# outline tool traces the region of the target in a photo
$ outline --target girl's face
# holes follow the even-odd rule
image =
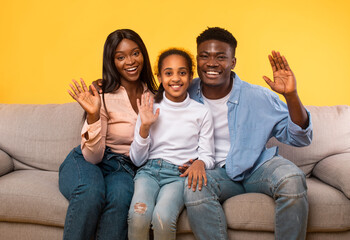
[[[121,81],[132,81],[130,82],[138,81],[143,67],[144,59],[141,50],[137,44],[133,41],[128,39],[123,39],[116,48],[115,53],[115,58],[114,60],[117,70],[121,75]]]
[[[165,96],[170,100],[174,102],[181,102],[185,100],[187,96],[187,90],[191,81],[193,76],[191,73],[185,58],[179,55],[174,54],[167,57],[163,60],[161,71],[158,76],[158,80],[162,83],[165,91]]]

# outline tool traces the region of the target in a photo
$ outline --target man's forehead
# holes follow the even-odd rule
[[[208,40],[201,43],[197,46],[197,52],[206,52],[213,53],[222,52],[227,53],[228,51],[231,52],[231,46],[227,43],[222,41],[216,40]]]

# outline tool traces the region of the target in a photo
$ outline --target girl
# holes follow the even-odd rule
[[[147,51],[145,46],[139,35],[130,29],[122,29],[111,33],[107,38],[104,46],[103,63],[102,98],[92,85],[90,93],[82,79],[80,84],[74,80],[69,93],[81,106],[86,111],[86,119],[82,131],[81,145],[72,150],[60,167],[59,176],[59,186],[61,193],[70,201],[66,217],[64,231],[64,239],[127,239],[127,215],[134,189],[133,180],[135,168],[128,155],[133,136],[138,110],[136,100],[147,91],[155,92],[156,84],[153,76]]]
[[[153,108],[153,100],[148,93],[142,95],[141,102],[137,101],[139,116],[135,129],[135,137],[130,149],[130,158],[137,167],[146,164],[138,170],[135,179],[135,191],[129,212],[129,226],[128,235],[130,240],[140,239],[141,240],[148,239],[150,224],[154,230],[154,239],[176,239],[176,227],[177,219],[184,205],[183,197],[184,185],[184,178],[180,176],[178,166],[188,163],[190,159],[201,159],[194,161],[200,164],[204,164],[207,169],[213,168],[214,164],[213,124],[211,115],[208,109],[202,105],[190,99],[187,90],[192,79],[194,66],[193,61],[189,54],[182,50],[176,49],[170,49],[160,54],[158,61],[158,79],[161,84],[155,99],[156,103]]]

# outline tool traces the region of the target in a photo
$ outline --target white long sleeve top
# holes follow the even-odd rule
[[[142,138],[139,133],[141,122],[140,115],[137,120],[134,135],[134,139],[130,148],[130,158],[136,166],[140,166],[145,163],[148,159],[153,159],[160,158],[175,165],[182,165],[186,163],[191,159],[197,159],[202,160],[205,164],[206,169],[212,169],[214,166],[214,157],[215,153],[214,142],[214,131],[212,115],[207,107],[187,97],[183,102],[173,102],[166,98],[164,93],[163,100],[159,103],[154,104],[153,111],[155,112],[158,107],[160,109],[160,113],[156,122],[151,126],[148,138]]]

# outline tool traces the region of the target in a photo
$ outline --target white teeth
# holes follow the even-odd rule
[[[219,75],[219,73],[217,72],[212,71],[208,71],[207,74],[210,75]]]
[[[134,68],[129,68],[125,70],[127,71],[133,71],[137,69],[137,67],[132,67]]]
[[[171,87],[176,89],[181,87],[181,85],[171,85]]]

